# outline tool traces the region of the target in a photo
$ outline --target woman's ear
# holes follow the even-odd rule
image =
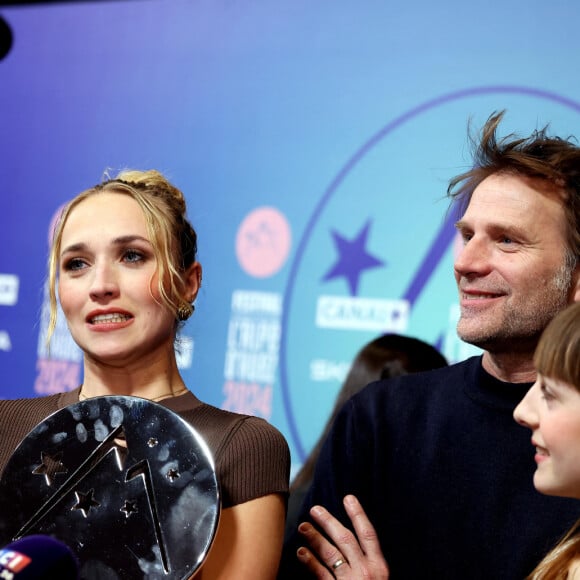
[[[190,303],[194,302],[201,286],[202,278],[202,267],[200,263],[196,261],[185,271],[185,293]]]

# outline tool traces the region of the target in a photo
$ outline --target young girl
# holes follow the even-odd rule
[[[536,449],[535,459],[537,466],[534,476],[534,485],[541,493],[580,499],[580,303],[575,303],[556,316],[543,333],[535,353],[534,362],[538,373],[536,381],[514,412],[514,417],[518,423],[532,430],[532,444]],[[528,580],[580,580],[580,520],[556,547],[547,555],[530,575]]]
[[[193,314],[193,304],[201,284],[202,270],[196,259],[197,243],[196,234],[186,217],[184,196],[157,171],[129,171],[83,192],[67,205],[56,227],[49,262],[51,313],[49,336],[56,323],[57,295],[72,336],[83,352],[84,383],[74,391],[45,397],[0,402],[0,470],[4,468],[15,448],[30,430],[52,413],[80,400],[106,395],[137,396],[158,402],[176,412],[203,436],[214,457],[222,504],[219,526],[209,556],[196,577],[205,579],[232,578],[270,579],[275,577],[282,545],[289,472],[289,449],[282,435],[264,420],[223,411],[199,401],[184,383],[177,366],[174,345],[179,324]]]

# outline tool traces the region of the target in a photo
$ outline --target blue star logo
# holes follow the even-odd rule
[[[335,246],[339,255],[337,261],[321,280],[325,282],[341,276],[345,277],[348,283],[351,296],[356,296],[361,275],[364,270],[380,267],[386,265],[383,261],[370,254],[365,248],[371,224],[370,219],[363,227],[353,240],[349,240],[334,230],[331,232]]]

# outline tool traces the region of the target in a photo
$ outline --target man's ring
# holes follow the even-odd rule
[[[342,565],[346,563],[346,562],[344,559],[340,558],[339,559],[335,561],[332,565],[332,569],[335,570]]]

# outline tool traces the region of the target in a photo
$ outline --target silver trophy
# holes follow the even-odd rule
[[[159,404],[141,398],[126,396],[104,396],[81,401],[54,413],[35,427],[20,444],[7,464],[0,481],[0,541],[2,545],[32,534],[50,535],[65,543],[79,558],[81,579],[187,579],[197,571],[206,557],[216,533],[220,510],[220,494],[212,456],[200,435],[176,413]]]

